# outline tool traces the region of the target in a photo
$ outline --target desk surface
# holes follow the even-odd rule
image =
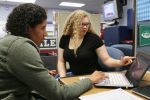
[[[64,84],[70,84],[74,82],[79,81],[79,77],[82,77],[80,76],[72,76],[74,77],[69,77],[61,78],[60,81]],[[95,93],[107,91],[112,89],[108,88],[99,88],[93,87],[93,88],[81,95],[87,95]],[[150,81],[150,71],[147,71],[143,78],[143,80],[145,80]],[[142,82],[141,83],[142,86],[143,84],[146,85],[150,85],[150,82],[144,82],[146,81]],[[131,89],[124,89],[127,91],[131,93],[132,93],[132,91]],[[147,100],[145,99],[143,98],[143,100]],[[135,96],[136,94],[133,93]],[[141,98],[142,98],[143,97],[141,97]],[[138,96],[138,95],[137,95],[137,96]],[[139,96],[139,97],[140,97],[140,96]]]

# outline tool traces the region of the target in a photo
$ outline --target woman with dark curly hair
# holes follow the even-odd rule
[[[35,100],[33,95],[31,93],[32,90],[36,90],[40,94],[48,100],[73,100],[73,99],[78,97],[79,96],[84,92],[91,88],[93,83],[97,83],[104,78],[106,78],[104,74],[98,71],[95,71],[90,77],[77,82],[70,85],[62,85],[57,81],[54,78],[54,77],[49,74],[47,69],[44,66],[39,54],[39,48],[38,48],[43,40],[45,35],[46,35],[46,31],[45,30],[47,22],[47,16],[45,10],[41,7],[37,5],[28,3],[20,5],[13,9],[13,10],[8,17],[7,23],[6,25],[6,29],[9,34],[0,40],[0,99],[3,100]]]

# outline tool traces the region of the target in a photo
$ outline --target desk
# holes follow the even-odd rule
[[[74,77],[69,77],[61,78],[60,81],[64,84],[70,84],[74,82],[79,81],[79,77],[82,77],[80,76],[72,76]],[[93,87],[93,88],[81,95],[87,95],[95,93],[97,93],[107,91],[112,89],[108,88],[99,88]],[[143,78],[143,80],[145,80],[150,81],[150,71],[147,71]],[[146,81],[142,82],[141,81],[140,85],[150,85],[150,82],[144,82]],[[132,93],[132,91],[131,89],[124,89],[127,91],[131,93]],[[147,100],[145,99],[143,98],[143,100]],[[133,93],[135,96],[136,94]],[[138,96],[141,98],[143,97]]]

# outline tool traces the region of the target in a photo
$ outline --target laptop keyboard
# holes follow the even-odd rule
[[[104,79],[101,83],[100,81],[100,84],[105,84],[105,85],[109,84],[114,85],[129,85],[130,84],[123,74],[115,73],[107,73],[107,74],[109,78]]]

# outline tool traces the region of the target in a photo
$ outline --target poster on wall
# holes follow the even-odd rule
[[[139,46],[141,46],[150,45],[150,25],[139,25]]]

